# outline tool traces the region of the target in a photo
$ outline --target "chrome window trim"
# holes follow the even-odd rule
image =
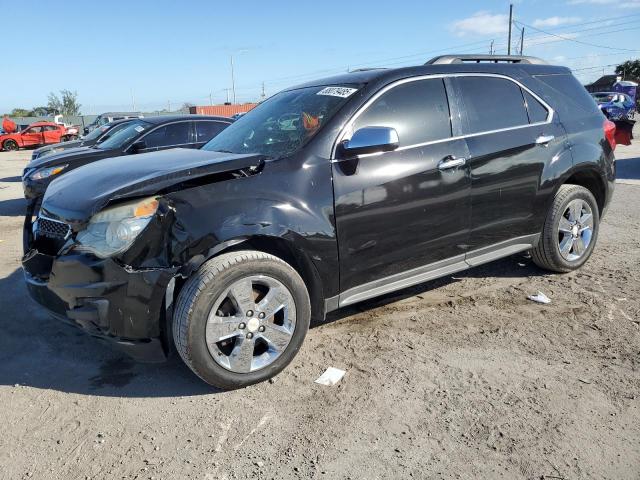
[[[548,112],[547,119],[542,122],[528,123],[528,124],[456,136],[420,143],[402,146],[393,151],[399,151],[462,139],[520,129],[530,127],[544,125],[552,123],[556,111],[545,101],[538,95],[520,82],[508,76],[499,74],[487,73],[452,73],[450,74],[434,74],[424,75],[402,79],[393,82],[387,85],[374,94],[366,103],[359,108],[356,112],[343,126],[340,131],[332,148],[331,156],[332,162],[338,160],[335,158],[338,144],[344,141],[355,120],[381,96],[390,90],[398,86],[411,82],[424,80],[441,78],[468,77],[489,77],[505,79],[514,83],[534,97],[538,101],[546,108]],[[451,102],[449,102],[450,110],[451,115]]]

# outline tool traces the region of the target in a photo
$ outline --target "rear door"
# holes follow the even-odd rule
[[[411,269],[429,270],[432,264],[442,261],[460,261],[468,233],[470,180],[464,164],[441,169],[447,161],[456,158],[462,163],[468,152],[464,139],[453,139],[450,112],[443,78],[419,78],[397,82],[380,91],[351,121],[347,128],[351,134],[360,128],[374,126],[392,127],[398,132],[399,148],[395,151],[363,156],[354,160],[334,159],[333,166],[335,212],[340,258],[340,282],[342,292],[353,289],[345,294],[345,303],[353,303],[362,293],[375,287],[372,282],[392,282],[400,276],[408,275],[415,279]]]
[[[23,146],[33,146],[40,145],[44,143],[43,132],[43,126],[35,126],[27,129],[21,136],[23,142]]]
[[[43,131],[44,139],[43,143],[48,144],[56,143],[60,142],[61,136],[61,128],[51,125],[47,125],[43,127]]]
[[[466,139],[470,155],[468,162],[471,178],[471,225],[467,250],[472,251],[504,242],[539,233],[541,228],[537,214],[540,197],[542,172],[565,147],[565,134],[560,124],[553,121],[552,110],[528,91],[515,82],[505,77],[486,75],[466,75],[454,77],[453,82],[462,115],[462,132]]]

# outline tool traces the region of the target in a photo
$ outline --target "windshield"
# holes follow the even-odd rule
[[[605,103],[610,102],[613,98],[614,94],[610,93],[596,93],[592,94],[592,96],[596,101],[598,103]]]
[[[106,131],[108,127],[106,126],[100,126],[91,131],[88,135],[84,136],[82,140],[86,141],[87,140],[93,140],[98,138]]]
[[[102,149],[114,149],[121,148],[133,139],[152,127],[152,125],[141,120],[136,120],[129,123],[126,123],[124,128],[123,128],[112,135],[104,141],[97,144],[96,147]]]
[[[256,108],[240,118],[207,143],[202,149],[232,153],[258,153],[276,158],[291,154],[306,144],[330,119],[357,89],[355,85],[343,85],[339,86],[316,86],[282,92],[272,97]]]

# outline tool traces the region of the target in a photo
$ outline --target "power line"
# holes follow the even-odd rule
[[[637,50],[628,49],[595,44],[578,40],[568,37],[566,37],[539,29],[518,21],[513,22],[520,25],[551,36],[559,38],[566,41],[570,41],[581,44],[594,47],[614,50],[625,51],[636,52]]]

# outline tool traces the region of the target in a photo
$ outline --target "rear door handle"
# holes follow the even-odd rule
[[[537,137],[535,141],[536,145],[546,145],[550,142],[555,138],[553,135],[542,135],[538,137]]]
[[[467,159],[463,158],[457,158],[453,155],[449,155],[444,158],[439,162],[438,167],[440,171],[454,168],[465,165]]]

